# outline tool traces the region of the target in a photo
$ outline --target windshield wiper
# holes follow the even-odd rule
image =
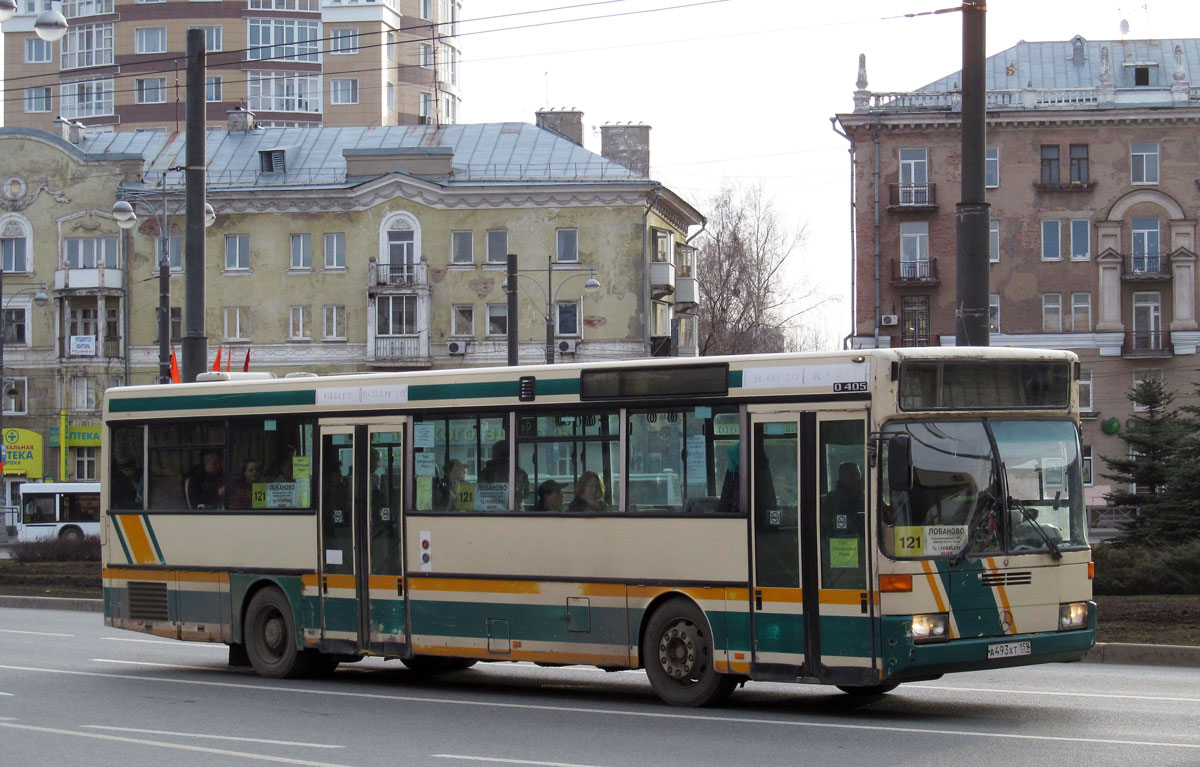
[[[975,545],[982,537],[980,532],[988,529],[990,520],[994,519],[994,507],[996,500],[994,497],[989,503],[993,504],[993,509],[991,510],[979,520],[974,529],[969,536],[965,544],[954,556],[949,559],[949,563],[951,567],[957,567],[967,556]]]
[[[1039,535],[1045,542],[1051,554],[1053,559],[1057,560],[1061,559],[1062,555],[1060,550],[1037,520],[1035,515],[1031,514],[1025,507],[1023,503],[1011,497],[1008,498],[1008,507],[1019,511],[1022,515],[1033,527]],[[1057,505],[1057,495],[1055,502]]]

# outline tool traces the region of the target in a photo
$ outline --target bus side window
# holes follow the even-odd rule
[[[738,460],[740,453],[739,429],[736,409],[700,406],[691,408],[634,410],[629,411],[628,488],[630,508],[643,511],[698,513],[736,513],[739,482]]]

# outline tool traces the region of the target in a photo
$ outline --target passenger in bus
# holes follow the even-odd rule
[[[479,475],[479,483],[507,483],[509,479],[509,446],[506,438],[497,442],[493,447],[491,456],[484,466]],[[518,466],[516,470],[516,501],[519,508],[530,492],[530,484],[527,472]]]
[[[220,450],[210,450],[205,452],[201,464],[194,468],[185,481],[185,496],[190,509],[218,509],[224,506],[225,491],[222,454]]]
[[[463,462],[456,460],[451,460],[447,463],[442,479],[435,484],[433,509],[449,511],[457,509],[457,500],[460,483],[465,479],[466,467]]]
[[[837,485],[825,498],[826,519],[822,521],[830,528],[827,534],[856,535],[863,530],[862,517],[864,510],[863,482],[860,466],[854,462],[843,462],[839,465]]]
[[[575,495],[567,510],[571,512],[585,512],[600,511],[604,509],[604,482],[595,471],[585,471],[576,481]]]
[[[253,485],[260,482],[260,462],[253,458],[246,458],[243,463],[233,489],[231,509],[248,509],[253,508]]]
[[[293,458],[296,453],[296,448],[289,444],[283,450],[282,454],[275,464],[267,479],[272,482],[290,482],[294,480],[294,475]]]
[[[546,480],[540,484],[536,492],[536,501],[533,510],[538,511],[562,511],[564,499],[562,490],[567,486],[553,480]]]
[[[119,509],[137,509],[142,507],[142,500],[140,488],[141,475],[137,460],[130,456],[125,456],[118,460],[117,468],[112,477],[112,508]]]

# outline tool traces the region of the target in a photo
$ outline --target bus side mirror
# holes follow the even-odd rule
[[[888,441],[888,479],[889,489],[894,492],[910,492],[912,488],[911,440],[908,434],[901,434],[890,437]]]

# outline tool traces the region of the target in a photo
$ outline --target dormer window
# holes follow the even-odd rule
[[[1134,68],[1134,82],[1135,86],[1148,86],[1150,83],[1150,67],[1146,66],[1139,66]]]
[[[261,171],[265,173],[282,172],[286,171],[285,156],[285,149],[273,149],[269,150],[260,150]]]

